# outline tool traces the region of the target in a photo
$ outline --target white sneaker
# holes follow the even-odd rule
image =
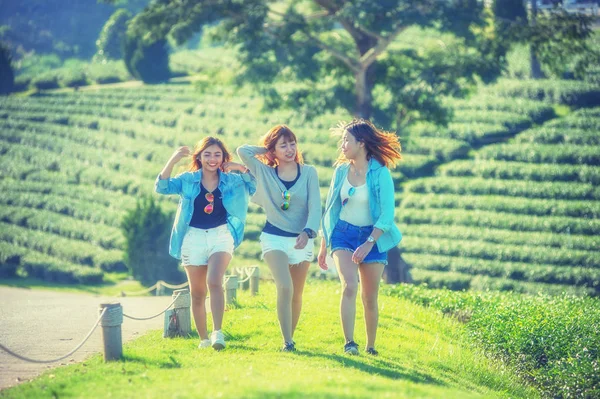
[[[221,350],[225,348],[225,342],[224,335],[221,330],[216,330],[211,333],[211,337],[212,347],[216,350]]]
[[[198,346],[199,349],[206,348],[211,346],[211,340],[209,339],[202,339],[200,342],[200,344]]]

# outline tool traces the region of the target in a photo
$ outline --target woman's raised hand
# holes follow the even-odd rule
[[[236,171],[243,173],[247,172],[248,168],[244,165],[239,163],[233,162],[226,162],[221,165],[222,170],[227,173],[227,172]]]
[[[182,159],[191,155],[191,151],[189,147],[187,146],[182,146],[175,151],[171,157],[170,161],[174,164],[179,162]]]

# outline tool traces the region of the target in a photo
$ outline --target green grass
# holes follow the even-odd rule
[[[470,344],[464,327],[456,321],[437,312],[394,297],[381,296],[379,305],[381,310],[377,346],[381,356],[374,358],[361,353],[359,357],[348,357],[342,353],[343,340],[338,318],[339,288],[338,283],[309,281],[305,291],[303,316],[295,335],[298,351],[294,353],[280,353],[281,338],[276,318],[275,291],[273,284],[263,284],[257,297],[238,292],[239,306],[225,313],[224,330],[227,336],[228,349],[221,352],[197,349],[197,335],[190,339],[163,340],[160,331],[154,331],[124,346],[124,361],[105,363],[98,354],[82,363],[50,370],[38,379],[4,391],[0,395],[10,398],[76,397],[208,397],[281,398],[301,397],[340,398],[381,397],[425,398],[538,397],[537,393],[522,383],[513,370],[490,360]],[[356,340],[363,346],[365,341],[361,306],[357,311]]]
[[[453,315],[464,321],[471,340],[497,357],[516,367],[519,373],[538,387],[543,397],[556,398],[597,398],[600,394],[600,384],[599,363],[600,343],[598,336],[600,329],[600,303],[597,299],[577,297],[565,294],[553,297],[544,294],[530,295],[520,295],[513,292],[501,293],[491,291],[481,292],[454,292],[446,290],[432,290],[425,286],[398,285],[386,287],[383,292],[395,297],[408,299],[416,303],[440,310],[445,314]]]

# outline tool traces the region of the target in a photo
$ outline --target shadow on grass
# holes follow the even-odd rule
[[[122,361],[125,363],[131,362],[132,363],[138,363],[144,365],[151,363],[157,366],[161,369],[175,369],[183,367],[173,356],[169,356],[164,360],[159,362],[153,361],[149,361],[149,359],[145,357],[138,356],[132,355],[123,355]]]
[[[322,358],[338,362],[342,367],[351,367],[360,371],[385,377],[393,380],[403,379],[411,381],[415,383],[442,386],[447,386],[444,382],[429,375],[415,370],[411,370],[390,362],[378,358],[374,358],[376,365],[369,364],[356,358],[345,355],[318,354],[313,352],[297,351],[298,355],[309,357],[315,357]]]

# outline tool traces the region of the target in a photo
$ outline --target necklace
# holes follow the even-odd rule
[[[362,175],[363,174],[361,170],[360,172],[357,167],[354,165],[353,164],[354,170],[353,172],[356,177],[357,175],[357,177]]]

